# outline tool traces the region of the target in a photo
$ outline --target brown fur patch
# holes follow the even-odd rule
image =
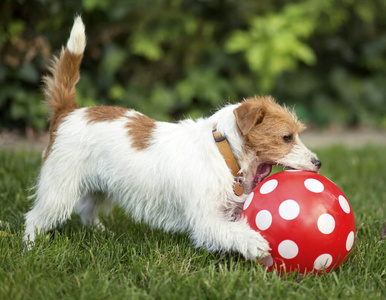
[[[75,86],[79,79],[80,78],[79,69],[83,54],[73,54],[67,48],[61,52],[60,58],[54,58],[50,70],[53,76],[47,76],[43,78],[45,85],[44,91],[49,109],[51,114],[50,119],[51,120],[58,116],[78,108],[75,98],[76,92]]]
[[[121,117],[124,117],[126,112],[130,111],[131,110],[125,108],[112,106],[99,106],[95,107],[91,107],[87,108],[86,113],[86,118],[88,119],[88,123],[111,121],[115,120]]]
[[[79,73],[79,69],[83,54],[73,54],[66,49],[61,52],[60,58],[55,57],[50,68],[52,76],[47,76],[43,78],[45,84],[44,91],[48,106],[50,110],[50,128],[49,126],[50,138],[49,142],[43,158],[43,163],[45,162],[51,151],[59,125],[62,123],[64,118],[71,112],[78,108],[75,98],[76,93],[75,86],[80,77]]]
[[[237,124],[244,138],[244,145],[255,152],[258,157],[263,161],[275,161],[290,152],[293,146],[295,140],[295,136],[306,128],[297,118],[294,112],[276,103],[272,97],[256,97],[245,100],[234,112]],[[292,136],[294,140],[287,142],[284,140],[284,136]]]
[[[127,122],[126,127],[128,129],[128,133],[132,141],[132,147],[138,150],[143,150],[147,148],[150,144],[152,136],[152,132],[155,127],[155,123],[156,121],[144,115],[138,113],[133,116],[129,117],[130,122]]]

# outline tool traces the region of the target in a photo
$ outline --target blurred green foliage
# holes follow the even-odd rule
[[[157,119],[170,120],[188,116],[194,118],[205,115],[227,102],[235,102],[256,94],[272,94],[279,102],[294,105],[300,118],[321,127],[338,124],[352,126],[363,125],[386,129],[386,0],[305,0],[297,1],[275,0],[270,1],[200,0],[195,1],[181,0],[55,0],[2,0],[0,6],[0,127],[46,129],[46,118],[42,92],[39,87],[42,75],[46,74],[48,61],[66,43],[74,16],[81,13],[86,26],[88,44],[81,68],[81,79],[77,87],[77,100],[81,106],[98,105],[116,105],[134,108]]]

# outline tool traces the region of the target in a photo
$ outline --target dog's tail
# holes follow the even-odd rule
[[[76,16],[66,48],[62,50],[59,58],[55,57],[50,68],[51,74],[43,78],[45,85],[44,90],[45,96],[50,113],[51,127],[61,117],[78,108],[75,98],[76,91],[75,86],[79,79],[80,78],[79,69],[86,43],[85,28],[80,16]]]

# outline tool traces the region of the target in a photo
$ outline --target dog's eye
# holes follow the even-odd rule
[[[288,143],[292,141],[293,137],[292,135],[287,135],[283,137],[283,140]]]

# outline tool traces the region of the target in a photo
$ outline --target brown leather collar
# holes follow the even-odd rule
[[[240,167],[237,162],[237,161],[232,152],[229,144],[227,139],[222,134],[218,132],[216,126],[214,126],[212,132],[215,141],[226,163],[232,174],[235,179],[233,186],[233,190],[235,195],[239,196],[243,195],[244,191],[243,184],[243,178],[241,173],[240,175]]]

